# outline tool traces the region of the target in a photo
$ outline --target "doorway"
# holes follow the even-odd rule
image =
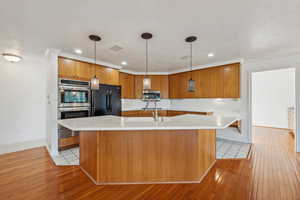
[[[259,136],[258,132],[261,132],[261,128],[262,129],[270,133],[269,136],[270,138],[274,134],[281,134],[285,137],[290,138],[291,144],[295,150],[296,126],[296,119],[295,110],[296,104],[295,85],[296,87],[295,78],[295,68],[286,68],[284,69],[279,69],[267,71],[251,72],[251,90],[252,124],[252,140],[254,144],[257,136],[258,138]]]

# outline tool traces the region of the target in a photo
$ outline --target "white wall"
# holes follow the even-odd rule
[[[291,69],[284,69],[252,73],[252,121],[253,125],[259,126],[263,126],[279,128],[288,128],[288,107],[294,107],[295,103],[295,71],[292,67]]]
[[[0,58],[0,125],[1,129],[0,136],[0,153],[4,153],[13,149],[24,148],[28,147],[44,145],[46,136],[45,132],[46,122],[46,70],[43,59],[32,57],[24,57],[24,59],[19,63],[14,64],[6,62],[3,58]]]

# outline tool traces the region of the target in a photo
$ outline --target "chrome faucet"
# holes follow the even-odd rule
[[[156,101],[154,101],[155,107],[154,111],[152,112],[154,121],[157,122],[159,119],[159,115]]]

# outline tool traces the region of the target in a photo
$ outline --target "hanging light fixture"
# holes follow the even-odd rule
[[[193,59],[192,61],[193,57],[192,58],[193,54],[193,50],[192,43],[197,40],[197,37],[195,36],[190,36],[185,39],[186,42],[190,43],[190,78],[188,82],[188,91],[191,92],[195,92],[196,88],[195,85],[196,84],[194,79],[193,81],[192,71],[193,63]]]
[[[151,80],[149,76],[148,75],[148,40],[152,38],[153,37],[151,33],[143,33],[141,36],[142,38],[146,40],[146,63],[145,76],[143,80],[143,90],[151,90]]]
[[[90,35],[89,38],[91,40],[94,42],[94,65],[95,63],[94,72],[94,76],[91,80],[90,83],[91,81],[91,89],[94,90],[98,90],[99,88],[100,81],[96,76],[96,63],[97,47],[96,49],[97,45],[96,43],[100,41],[102,39],[99,36],[95,35]]]

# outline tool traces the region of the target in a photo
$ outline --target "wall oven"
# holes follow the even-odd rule
[[[84,81],[80,81],[64,79],[59,79],[59,87],[58,85],[59,91],[59,99],[58,106],[59,108],[72,107],[90,107],[90,82]]]
[[[90,107],[73,107],[69,108],[59,108],[58,111],[58,118],[61,119],[67,119],[76,118],[89,117],[90,115]],[[64,140],[63,139],[72,137],[80,135],[78,134],[80,133],[76,131],[72,131],[64,127],[60,126],[58,126],[59,140],[60,141]]]

